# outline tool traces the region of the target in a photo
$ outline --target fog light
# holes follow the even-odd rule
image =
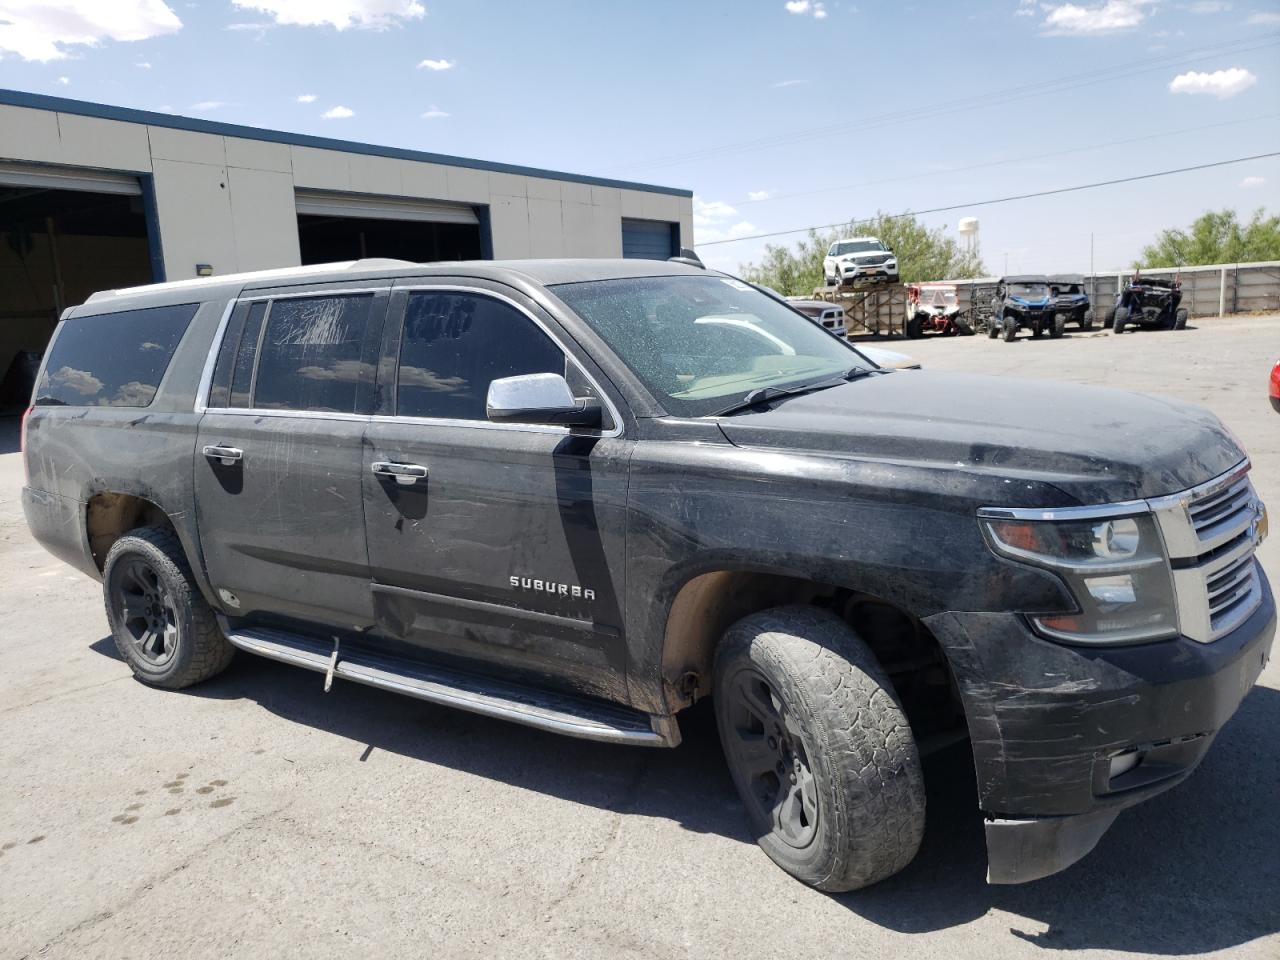
[[[1114,756],[1110,759],[1110,780],[1130,771],[1136,767],[1141,759],[1141,753],[1136,750]]]

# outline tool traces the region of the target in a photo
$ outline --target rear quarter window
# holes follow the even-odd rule
[[[151,403],[179,343],[200,304],[185,304],[121,312],[74,317],[63,322],[52,346],[36,392],[35,405],[145,407]]]

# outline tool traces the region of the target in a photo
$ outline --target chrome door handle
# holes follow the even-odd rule
[[[428,474],[427,467],[418,464],[383,461],[376,461],[371,464],[371,470],[374,475],[393,477],[399,485],[412,485],[419,479],[426,478]]]
[[[205,445],[201,451],[206,458],[218,460],[224,466],[231,465],[243,459],[243,452],[240,448],[220,445]]]

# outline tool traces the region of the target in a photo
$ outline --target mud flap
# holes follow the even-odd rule
[[[987,879],[989,884],[1017,884],[1039,879],[1061,871],[1075,863],[1091,851],[1119,814],[1119,809],[1104,809],[1076,816],[1050,817],[1023,820],[997,819],[987,820],[985,825],[989,865]]]

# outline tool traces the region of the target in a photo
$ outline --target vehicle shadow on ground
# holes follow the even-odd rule
[[[873,888],[831,898],[863,919],[902,933],[935,931],[966,924],[995,911],[1008,915],[1011,935],[1052,950],[1102,949],[1171,955],[1198,954],[1247,943],[1280,930],[1280,756],[1273,733],[1280,728],[1280,692],[1260,686],[1251,692],[1194,777],[1170,792],[1123,813],[1092,854],[1063,874],[1022,886],[987,886],[984,841],[970,754],[963,744],[926,760],[929,812],[925,842],[913,863],[899,875]],[[671,819],[687,829],[754,843],[722,758],[709,703],[681,715],[684,743],[676,751],[629,748],[573,740],[339,681],[326,696],[320,675],[242,654],[224,674],[185,692],[196,697],[255,701],[276,715],[353,741],[352,762],[361,762],[378,750],[442,765],[579,803],[628,814]],[[97,652],[118,659],[110,637],[92,645]],[[773,869],[761,853],[754,861],[757,869]]]

